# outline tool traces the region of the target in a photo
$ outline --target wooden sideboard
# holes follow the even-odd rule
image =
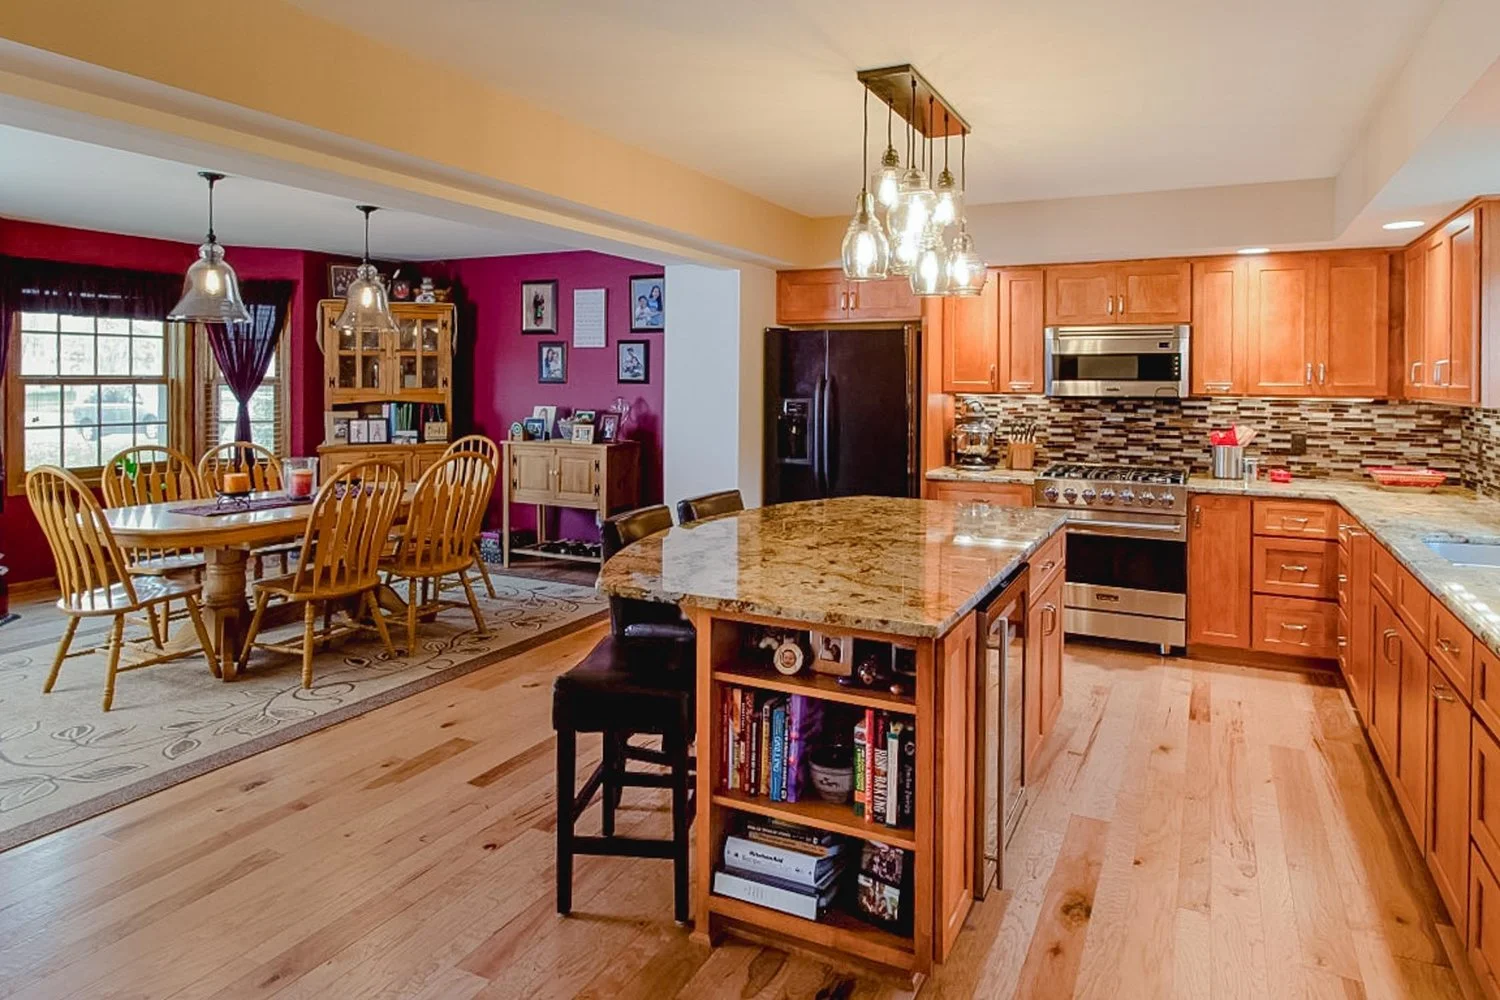
[[[547,551],[540,547],[546,542],[546,508],[553,507],[594,510],[600,518],[639,505],[641,452],[639,443],[629,441],[604,444],[576,444],[560,441],[504,441],[502,526],[503,565],[509,566],[512,553],[597,563],[598,558]],[[513,549],[511,543],[511,508],[514,503],[531,504],[537,507],[537,545]]]
[[[360,445],[321,445],[318,449],[323,480],[333,476],[342,468],[365,461],[388,461],[400,467],[407,483],[414,483],[427,469],[441,458],[447,447],[446,443],[408,445],[392,444]]]

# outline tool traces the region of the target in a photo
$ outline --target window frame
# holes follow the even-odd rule
[[[201,457],[218,444],[217,426],[220,421],[217,410],[218,388],[227,385],[207,339],[207,328],[201,324],[195,324],[192,340],[195,355],[194,400],[196,418],[193,429],[196,455]],[[275,437],[274,453],[282,459],[290,454],[290,395],[287,390],[290,380],[289,345],[290,316],[288,312],[277,332],[274,383],[277,389],[274,407]]]
[[[163,320],[163,375],[145,378],[117,375],[69,376],[25,376],[21,375],[22,314],[50,312],[58,316],[75,314],[60,311],[16,309],[11,315],[9,329],[3,332],[8,338],[7,369],[0,392],[5,412],[3,435],[7,496],[24,495],[27,471],[25,457],[25,385],[30,384],[57,385],[163,385],[167,391],[167,411],[165,415],[166,445],[181,450],[192,438],[185,405],[188,397],[185,374],[189,369],[189,347],[183,324]],[[67,469],[88,486],[98,488],[101,483],[103,465]]]

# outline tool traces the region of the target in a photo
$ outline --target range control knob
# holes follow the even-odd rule
[[[1073,503],[1077,497],[1077,492],[1073,488],[1069,487],[1063,490],[1063,499],[1069,503]]]
[[[1110,488],[1105,488],[1099,495],[1100,499],[1107,504],[1112,504],[1116,498],[1115,492]]]
[[[1049,501],[1054,501],[1058,500],[1059,492],[1056,487],[1048,486],[1043,489],[1042,493],[1045,499]]]
[[[1128,488],[1121,491],[1119,495],[1120,501],[1124,504],[1130,504],[1134,501],[1135,497],[1134,491]]]
[[[1176,499],[1175,494],[1169,490],[1162,493],[1158,499],[1163,506],[1174,506]]]
[[[1145,506],[1151,506],[1155,503],[1156,499],[1155,495],[1150,490],[1143,490],[1139,497],[1140,503]]]
[[[1081,493],[1081,499],[1087,504],[1092,504],[1096,498],[1096,492],[1091,488],[1084,488]]]

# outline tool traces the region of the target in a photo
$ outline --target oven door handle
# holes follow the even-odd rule
[[[1164,524],[1141,522],[1091,521],[1082,521],[1068,520],[1066,527],[1069,532],[1081,534],[1106,535],[1118,535],[1124,532],[1148,532],[1158,535],[1182,536],[1186,533],[1182,523]]]

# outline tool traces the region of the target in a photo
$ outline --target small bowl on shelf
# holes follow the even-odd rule
[[[814,788],[819,797],[825,801],[835,803],[846,803],[850,801],[853,789],[853,749],[845,744],[831,744],[816,748],[809,758],[809,768]]]
[[[1448,477],[1447,473],[1435,469],[1407,466],[1392,466],[1390,467],[1371,467],[1366,470],[1382,489],[1405,492],[1432,493],[1442,486]]]

